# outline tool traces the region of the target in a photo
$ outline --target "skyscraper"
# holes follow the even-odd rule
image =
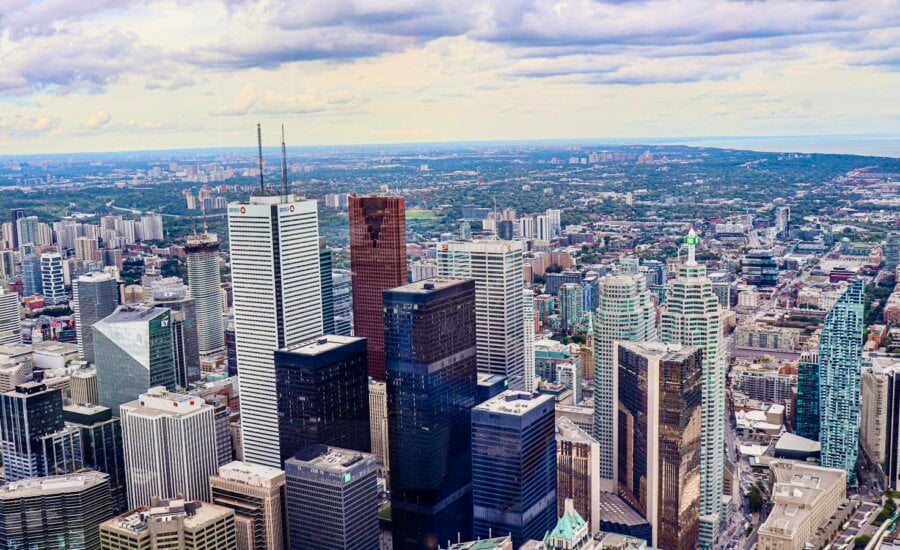
[[[272,467],[280,467],[280,459],[274,351],[312,339],[322,334],[321,304],[319,267],[317,207],[315,200],[298,200],[292,195],[259,195],[251,196],[249,203],[232,203],[228,207],[237,355],[240,371],[241,419],[244,460]]]
[[[373,454],[380,463],[383,474],[387,476],[390,468],[389,457],[388,419],[387,408],[387,390],[385,382],[369,378],[369,405],[371,449]]]
[[[183,388],[187,388],[189,384],[199,382],[201,375],[198,328],[196,308],[197,304],[187,287],[179,277],[169,277],[154,281],[151,285],[151,304],[160,307],[168,308],[171,312],[171,323],[173,338],[176,383]]]
[[[46,305],[61,305],[67,303],[67,298],[64,285],[62,258],[59,253],[45,253],[40,256],[40,264],[43,293]]]
[[[821,458],[819,464],[826,467],[841,468],[847,472],[849,482],[854,482],[859,440],[860,389],[864,318],[865,281],[861,278],[852,282],[827,315],[820,337],[818,350],[819,366],[819,395]]]
[[[535,359],[534,352],[535,323],[534,294],[532,289],[523,289],[523,330],[524,352],[524,387],[526,391],[533,391],[536,386]]]
[[[820,422],[819,395],[819,373],[818,354],[814,352],[804,352],[798,362],[796,409],[795,418],[796,425],[794,431],[799,436],[819,441]]]
[[[244,462],[235,461],[220,467],[218,473],[210,478],[212,503],[227,508],[234,510],[237,545],[239,550],[282,550],[286,548],[286,526],[284,520],[286,513],[286,482],[285,471]]]
[[[356,451],[314,444],[284,463],[287,481],[287,504],[290,548],[308,550],[378,550],[379,541],[376,461],[372,455]]]
[[[275,352],[276,386],[281,460],[286,460],[310,445],[323,444],[366,452],[371,451],[370,434],[368,380],[366,364],[366,342],[364,338],[327,335]]]
[[[24,218],[24,209],[18,208],[14,208],[10,210],[12,238],[11,246],[13,250],[17,250],[20,246],[20,241],[18,231],[18,221],[20,218]]]
[[[473,408],[472,413],[472,488],[474,515],[474,536],[481,538],[509,534],[516,548],[531,539],[539,539],[556,524],[557,516],[557,482],[554,395],[527,392],[507,391]]]
[[[126,481],[124,461],[124,450],[120,420],[112,415],[111,409],[97,405],[72,405],[63,408],[63,416],[66,424],[78,429],[80,433],[84,467],[108,474],[113,509],[115,513],[123,513],[127,508]]]
[[[572,502],[574,507],[589,525],[590,532],[594,533],[600,531],[600,444],[586,432],[579,428],[568,417],[556,417],[557,473],[557,516],[564,515],[566,502]]]
[[[323,334],[335,334],[335,311],[332,266],[333,268],[332,251],[325,245],[324,238],[320,238],[319,260],[321,281],[320,285],[322,298],[322,308],[321,312],[322,316],[323,330]]]
[[[368,343],[368,361],[369,375],[378,380],[385,380],[385,362],[382,299],[382,290],[405,285],[408,279],[405,243],[405,200],[400,197],[349,195],[350,246],[352,277],[352,299],[354,334],[366,338]]]
[[[169,309],[156,307],[132,306],[119,306],[114,313],[95,323],[92,328],[100,404],[112,409],[114,415],[118,415],[120,405],[134,400],[151,387],[162,386],[174,392],[176,385],[175,362],[171,313]]]
[[[196,305],[196,318],[199,354],[205,355],[225,349],[223,315],[224,311],[218,255],[219,244],[216,233],[205,233],[204,234],[188,236],[185,248],[187,258],[188,284]]]
[[[890,232],[887,236],[886,242],[883,248],[884,264],[885,269],[889,272],[894,272],[900,263],[900,232]]]
[[[687,261],[678,266],[677,277],[672,283],[660,321],[660,340],[669,343],[677,343],[702,349],[703,359],[702,380],[700,490],[700,526],[699,545],[706,547],[713,545],[718,535],[723,513],[722,501],[724,470],[725,377],[726,373],[724,340],[720,308],[717,297],[707,276],[705,266],[697,263],[695,257],[695,248],[700,242],[692,228],[685,241],[688,251]]]
[[[619,439],[617,462],[618,492],[646,518],[651,527],[652,546],[671,550],[692,550],[697,547],[699,518],[701,406],[701,350],[674,344],[622,342],[617,344],[614,357],[618,374],[618,421]]]
[[[525,389],[525,367],[523,325],[523,304],[522,241],[478,240],[463,242],[457,241],[443,242],[437,248],[439,276],[475,279],[476,297],[476,330],[478,371],[487,373],[505,375],[509,380],[509,388],[520,390]]]
[[[332,276],[333,307],[334,319],[334,328],[333,333],[339,335],[350,336],[352,331],[352,285],[350,272],[343,270],[334,270]]]
[[[171,549],[186,550],[238,550],[234,511],[230,508],[195,500],[153,498],[146,506],[142,506],[108,520],[100,525],[100,550],[144,549],[153,550]]]
[[[580,322],[581,324],[584,314],[584,294],[583,285],[576,283],[564,283],[559,288],[558,292],[561,327],[564,331],[573,331]]]
[[[615,492],[616,488],[615,463],[617,455],[617,371],[613,355],[615,341],[650,341],[656,339],[656,310],[644,275],[614,275],[600,279],[599,305],[593,316],[594,360],[594,424],[593,435],[600,445],[600,475],[604,491]]]
[[[74,308],[79,354],[86,362],[95,363],[92,326],[97,322],[113,313],[117,307],[119,294],[117,281],[110,274],[101,272],[94,272],[79,276],[73,284]]]
[[[471,410],[476,404],[477,382],[475,320],[475,281],[447,278],[435,278],[384,291],[384,320],[387,369],[389,446],[393,543],[397,550],[428,548],[432,549],[460,534],[465,540],[471,533]]]
[[[29,548],[42,549],[59,548],[100,549],[99,525],[112,516],[108,475],[101,473],[88,471],[70,475],[29,479],[0,486],[0,545],[4,548]]]
[[[215,474],[218,468],[214,409],[198,397],[167,392],[164,387],[155,387],[140,396],[138,400],[123,404],[120,408],[125,453],[124,457],[129,507],[148,506],[154,497],[171,498],[179,495],[189,499],[210,500],[209,476]]]
[[[41,265],[40,257],[36,254],[32,252],[27,252],[23,255],[22,264],[23,295],[27,297],[43,293]]]
[[[18,295],[15,293],[10,293],[0,286],[0,345],[17,344],[22,344],[21,323],[21,309]]]

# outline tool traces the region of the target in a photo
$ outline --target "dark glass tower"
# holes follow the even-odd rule
[[[324,243],[324,238],[320,238],[319,258],[320,274],[320,281],[322,304],[322,312],[323,334],[335,334],[334,305],[334,296],[332,274],[333,261],[332,258],[332,252]]]
[[[531,539],[540,540],[557,523],[556,508],[557,473],[556,468],[555,401],[554,395],[512,391],[507,391],[479,405],[472,410],[472,482],[474,519],[474,536],[478,538],[511,535],[514,547],[518,547]]]
[[[18,220],[24,217],[24,210],[20,208],[14,208],[10,210],[10,216],[12,239],[11,245],[13,250],[17,250],[20,245],[20,237],[18,231]]]
[[[119,293],[116,279],[109,274],[97,272],[81,275],[73,284],[74,306],[79,353],[84,360],[90,363],[95,363],[92,326],[97,322],[114,312],[118,304]]]
[[[798,362],[797,390],[795,419],[796,424],[795,429],[795,434],[809,439],[818,440],[820,427],[819,416],[819,376],[818,355],[814,352],[808,352],[803,354]]]
[[[321,444],[365,452],[371,450],[369,416],[368,379],[366,364],[366,342],[365,338],[327,335],[313,341],[275,352],[275,363],[281,461],[290,458],[310,445]]]
[[[126,483],[121,425],[119,419],[112,416],[111,409],[97,405],[72,405],[64,408],[63,415],[67,424],[80,430],[82,443],[84,466],[91,469],[108,474],[114,512],[119,515],[127,510]]]
[[[352,277],[352,299],[354,334],[368,339],[368,363],[369,375],[377,380],[385,380],[385,352],[382,299],[382,291],[407,284],[407,271],[405,231],[405,199],[398,197],[350,195],[349,200],[350,245]]]
[[[475,283],[470,279],[438,278],[418,282],[384,291],[384,325],[387,379],[388,421],[393,543],[396,550],[433,549],[460,536],[464,541],[471,536],[471,409],[476,405],[477,383],[475,324]]]
[[[65,428],[63,417],[61,390],[54,388],[49,390],[45,384],[33,382],[27,382],[17,386],[13,390],[0,395],[0,438],[2,438],[2,454],[5,471],[5,481],[12,482],[26,478],[47,475],[48,460],[55,460],[53,448],[58,446],[51,436],[61,433]]]

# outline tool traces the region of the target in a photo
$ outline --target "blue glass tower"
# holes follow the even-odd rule
[[[812,440],[818,440],[820,427],[819,414],[819,374],[818,355],[812,351],[803,354],[798,362],[796,419],[795,434]]]
[[[864,297],[865,283],[861,278],[852,283],[827,315],[819,342],[819,374],[820,380],[819,393],[821,458],[819,462],[822,466],[845,469],[848,474],[848,482],[855,482],[855,467],[858,453],[862,343],[864,319]]]
[[[396,550],[417,549],[434,549],[460,537],[465,541],[471,536],[471,409],[476,405],[477,381],[475,323],[475,284],[472,280],[453,278],[435,278],[383,291],[387,394],[393,544]]]
[[[556,482],[555,398],[551,395],[514,391],[507,391],[472,409],[472,479],[474,536],[480,538],[510,534],[514,546],[518,547],[531,539],[541,539],[556,523]]]

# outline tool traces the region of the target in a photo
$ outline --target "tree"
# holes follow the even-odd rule
[[[855,538],[854,544],[854,548],[858,549],[865,548],[871,540],[871,536],[867,535],[862,535]]]

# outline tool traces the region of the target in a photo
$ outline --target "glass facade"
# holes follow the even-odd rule
[[[85,467],[107,474],[112,494],[112,504],[116,514],[124,513],[127,509],[125,470],[121,425],[119,419],[112,417],[111,409],[97,405],[86,406],[76,405],[69,407],[65,407],[63,412],[66,423],[80,430],[83,451],[82,454]]]
[[[275,360],[280,444],[282,461],[292,457],[310,445],[321,444],[365,452],[371,451],[366,343],[365,338],[343,337],[330,335],[292,349],[275,351]]]
[[[431,279],[384,291],[384,319],[388,401],[388,421],[393,543],[396,550],[434,548],[448,540],[469,539],[471,534],[471,409],[476,405],[477,385],[475,322],[475,282],[470,280],[437,278]]]
[[[818,440],[820,427],[819,414],[819,373],[818,356],[814,353],[804,353],[798,363],[797,388],[795,423],[795,434],[813,440]]]
[[[49,450],[53,454],[54,446],[52,441],[44,441],[45,436],[58,433],[65,429],[63,418],[61,390],[57,389],[48,389],[45,384],[29,382],[18,386],[13,390],[0,395],[0,438],[2,438],[2,453],[6,482],[12,482],[27,478],[48,475],[45,469],[49,460],[55,462],[53,456],[45,457],[45,451]]]
[[[332,270],[333,265],[332,256],[332,251],[326,247],[321,247],[319,251],[319,256],[322,304],[322,321],[324,334],[335,334],[335,329],[334,292]]]

